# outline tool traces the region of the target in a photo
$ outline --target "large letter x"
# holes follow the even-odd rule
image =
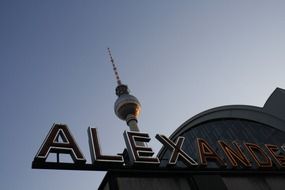
[[[161,135],[157,134],[156,137],[163,145],[172,151],[172,153],[169,162],[170,165],[175,165],[179,157],[183,163],[187,166],[197,166],[198,164],[195,160],[185,153],[182,149],[183,143],[185,138],[183,137],[178,137],[178,138],[175,143],[168,138],[163,135]]]

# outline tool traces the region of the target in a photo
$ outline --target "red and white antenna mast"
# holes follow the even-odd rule
[[[111,52],[110,48],[107,48],[110,59],[113,69],[116,79],[118,87],[120,85],[122,85],[119,75],[118,71],[113,58]]]

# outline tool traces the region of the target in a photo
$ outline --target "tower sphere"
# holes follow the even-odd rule
[[[127,120],[126,119],[128,115],[132,115],[136,117],[138,117],[139,114],[141,110],[141,106],[137,98],[136,97],[129,94],[121,94],[117,99],[114,105],[114,109],[115,113],[120,119],[125,120]]]

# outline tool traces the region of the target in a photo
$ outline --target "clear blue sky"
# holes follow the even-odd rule
[[[33,158],[54,122],[67,123],[89,163],[90,161],[87,132],[88,126],[98,127],[103,153],[115,154],[121,152],[125,146],[122,134],[126,127],[125,123],[117,119],[113,111],[113,104],[116,98],[114,91],[116,85],[107,53],[106,48],[111,47],[115,60],[119,66],[122,81],[128,84],[132,92],[142,103],[142,112],[139,122],[140,130],[146,132],[153,138],[150,144],[156,152],[162,146],[154,138],[156,133],[169,135],[186,120],[202,111],[217,106],[233,104],[246,104],[262,106],[275,87],[285,88],[285,1],[279,0],[192,0],[178,1],[162,0],[130,1],[106,0],[88,1],[56,0],[44,1],[0,0],[0,115],[1,122],[0,133],[0,180],[1,188],[6,190],[25,189],[33,190],[68,189],[72,190],[79,189],[92,190],[97,188],[105,172],[91,172],[44,170],[32,170],[31,165]]]

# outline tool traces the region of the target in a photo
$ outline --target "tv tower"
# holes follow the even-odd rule
[[[137,118],[139,115],[141,110],[141,106],[137,98],[129,93],[129,90],[127,85],[123,84],[122,83],[119,76],[118,71],[111,53],[110,48],[108,48],[108,51],[115,76],[117,81],[116,94],[118,97],[116,101],[115,100],[114,108],[115,114],[122,120],[126,121],[126,122],[130,129],[130,131],[137,131],[138,133],[139,129],[137,123],[138,122]]]

